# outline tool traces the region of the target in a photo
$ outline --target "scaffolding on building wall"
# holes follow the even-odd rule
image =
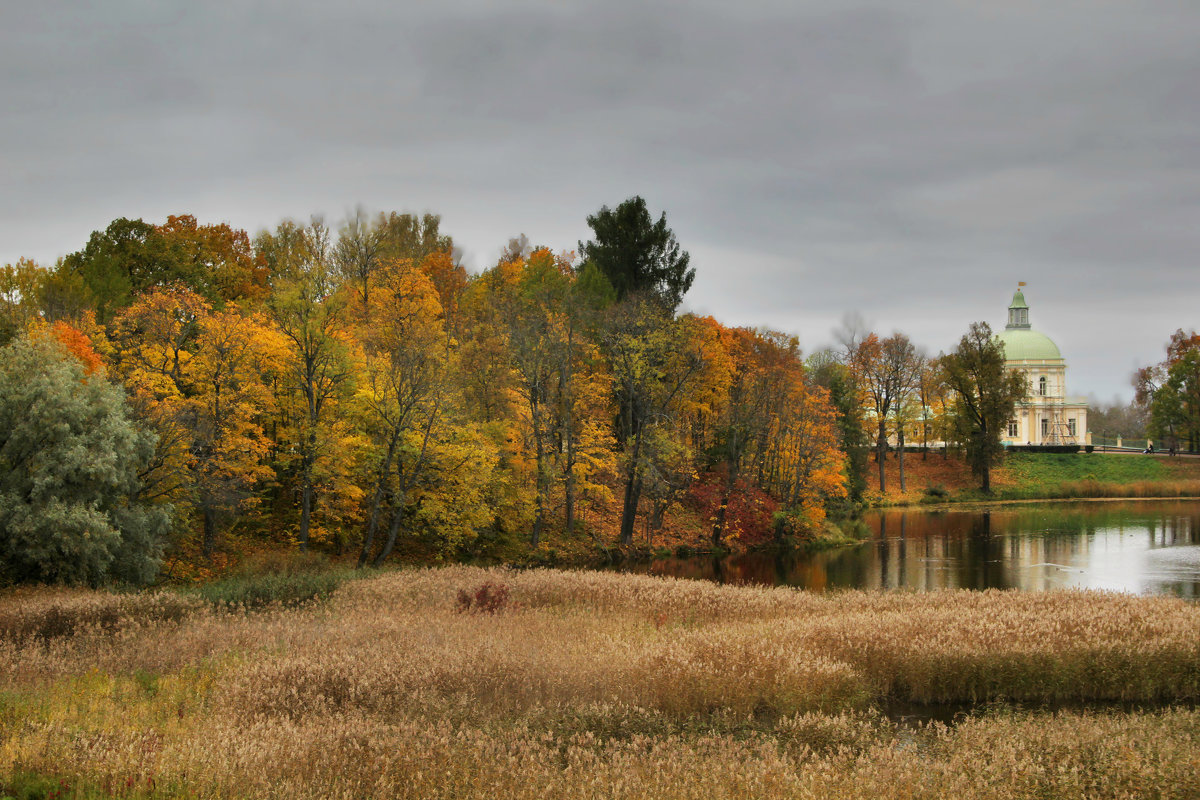
[[[1077,437],[1071,434],[1068,424],[1064,417],[1064,402],[1060,399],[1050,404],[1047,410],[1049,415],[1048,435],[1043,439],[1043,443],[1055,445],[1074,444],[1078,443]]]

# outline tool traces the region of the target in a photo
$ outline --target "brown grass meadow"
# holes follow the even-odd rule
[[[594,572],[516,571],[456,567],[390,573],[346,583],[324,602],[238,611],[171,593],[131,595],[28,589],[0,596],[0,795],[39,797],[518,798],[853,798],[1200,797],[1200,607],[1180,600],[1082,592],[1042,593],[818,594]],[[899,725],[877,710],[896,702],[990,704],[952,724]],[[508,591],[485,611],[463,610],[460,591],[471,597],[488,583]],[[1121,703],[1103,710],[1060,710],[1087,704]]]

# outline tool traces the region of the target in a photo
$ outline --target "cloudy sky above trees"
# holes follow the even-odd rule
[[[335,224],[353,209],[439,212],[472,270],[491,265],[508,238],[525,232],[533,242],[567,250],[589,236],[585,216],[638,193],[667,217],[698,273],[685,307],[735,325],[770,326],[799,334],[807,352],[827,343],[846,312],[857,312],[881,334],[901,330],[932,352],[950,349],[974,319],[1002,327],[1016,281],[1027,280],[1033,325],[1054,337],[1067,357],[1071,392],[1127,396],[1132,368],[1159,360],[1170,331],[1200,326],[1200,47],[1200,5],[1185,2],[1078,0],[979,3],[954,0],[698,2],[287,2],[191,3],[119,0],[90,4],[48,1],[7,6],[0,29],[0,263],[25,255],[50,264],[120,215],[160,222],[173,212],[256,230],[319,212]]]

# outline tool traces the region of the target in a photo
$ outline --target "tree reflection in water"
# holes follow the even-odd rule
[[[1200,503],[1193,501],[1129,501],[1125,502],[1033,504],[967,511],[884,510],[863,518],[873,536],[861,545],[816,552],[761,552],[736,554],[724,557],[667,558],[625,568],[632,571],[737,584],[787,585],[818,591],[841,588],[931,590],[946,588],[1047,590],[1077,587],[1144,593],[1171,593],[1200,598]]]

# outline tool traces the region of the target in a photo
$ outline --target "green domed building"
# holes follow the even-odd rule
[[[1018,288],[1009,307],[1008,324],[996,337],[1004,346],[1007,369],[1020,371],[1027,376],[1029,394],[1026,400],[1017,406],[1015,418],[1009,422],[1003,441],[1010,445],[1063,445],[1087,443],[1087,404],[1084,398],[1066,396],[1066,363],[1059,349],[1048,336],[1031,328],[1028,306],[1022,292]]]

